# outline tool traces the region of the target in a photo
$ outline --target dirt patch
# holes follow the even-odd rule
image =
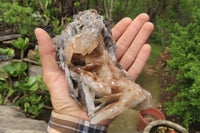
[[[146,114],[142,115],[142,116],[146,122],[147,121],[149,123],[153,121],[157,120],[159,119],[154,116],[149,114]]]
[[[166,71],[161,71],[159,77],[160,77],[160,81],[159,82],[161,86],[161,87],[163,90],[160,96],[159,101],[162,104],[161,109],[164,114],[166,118],[166,119],[179,124],[182,125],[182,121],[180,120],[175,116],[168,116],[167,114],[166,105],[165,107],[165,102],[169,102],[173,101],[174,97],[177,95],[178,91],[179,90],[170,91],[170,92],[166,90],[169,87],[176,81],[174,77],[172,77],[170,73]]]

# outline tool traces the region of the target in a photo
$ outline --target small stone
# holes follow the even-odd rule
[[[34,50],[29,50],[28,53],[27,58],[34,60],[35,59],[36,51]]]
[[[0,116],[9,117],[21,118],[25,118],[25,115],[21,112],[19,107],[12,106],[8,106],[2,105],[0,107]]]
[[[8,117],[6,117],[0,116],[0,126],[1,124],[0,128],[4,128],[14,130],[18,129],[17,130],[23,129],[24,130],[34,130],[45,131],[47,128],[47,123],[45,121],[41,121],[32,119],[24,118],[20,118],[10,117],[8,120]]]
[[[146,115],[143,115],[144,120],[150,123],[151,122],[159,119],[154,116],[149,114],[144,114]],[[159,127],[161,129],[164,127]]]
[[[28,71],[28,75],[30,76],[34,76],[41,75],[42,76],[43,75],[43,71],[41,66],[29,64]]]
[[[47,129],[47,123],[44,121],[31,119],[29,118],[25,118],[24,114],[22,113],[18,107],[13,106],[9,106],[1,105],[0,108],[0,133],[45,133]]]
[[[3,44],[11,44],[13,40],[8,40],[10,41],[3,41]]]

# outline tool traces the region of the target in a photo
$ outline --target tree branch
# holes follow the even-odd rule
[[[23,61],[31,63],[38,65],[40,65],[39,62],[31,60],[28,58],[24,58]]]
[[[44,13],[44,7],[41,2],[40,0],[37,0],[40,6],[40,7]]]
[[[44,104],[44,108],[48,109],[53,110],[53,107],[52,107],[45,105]]]
[[[114,19],[112,19],[113,9],[113,0],[111,0],[111,4],[109,12],[109,24],[112,24],[112,20]]]
[[[107,2],[104,0],[104,7],[107,19],[109,19],[109,16],[107,8]]]

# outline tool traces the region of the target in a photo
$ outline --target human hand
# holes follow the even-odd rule
[[[148,58],[149,57],[151,52],[151,48],[149,44],[145,44],[152,32],[154,28],[153,24],[149,22],[148,23],[149,17],[147,14],[143,13],[139,15],[132,21],[130,18],[126,18],[122,19],[119,23],[117,23],[111,31],[114,39],[115,39],[117,47],[116,53],[116,57],[121,66],[127,71],[134,81],[135,81],[140,74],[144,67]]]
[[[68,91],[68,85],[66,80],[65,73],[58,65],[56,61],[56,49],[54,44],[49,35],[43,29],[37,28],[35,30],[35,34],[38,41],[40,58],[41,60],[43,71],[43,79],[49,90],[51,97],[51,101],[55,112],[61,114],[63,114],[71,116],[78,117],[82,119],[90,121],[85,111],[82,110],[82,109],[74,99],[72,99]]]
[[[87,115],[77,103],[74,99],[72,99],[68,91],[68,84],[67,84],[64,71],[59,68],[56,61],[56,50],[54,44],[49,36],[44,30],[37,28],[35,31],[36,36],[38,41],[40,57],[41,59],[43,70],[43,78],[50,92],[52,104],[55,112],[62,114],[78,117],[85,120],[90,120]],[[112,30],[113,36],[117,43],[118,47],[116,54],[116,56],[120,63],[130,74],[134,76],[134,79],[136,79],[135,73],[139,75],[149,55],[151,50],[149,45],[143,45],[149,36],[151,32],[147,33],[144,31],[147,30],[148,25],[153,25],[147,22],[149,18],[145,15],[140,15],[138,19],[138,16],[132,23],[131,19],[126,18],[119,22]],[[127,62],[125,56],[132,52],[131,46],[138,49],[134,51],[133,50],[135,57],[130,60],[132,62]],[[105,125],[110,123],[110,120],[107,120],[100,123]],[[131,45],[128,50],[121,49],[120,46],[124,46],[128,49],[128,45]],[[143,38],[143,42],[138,40],[136,39]],[[143,37],[143,35],[147,37]],[[124,37],[128,37],[127,39]]]
[[[40,58],[42,63],[43,71],[43,79],[49,90],[51,96],[51,100],[54,110],[54,112],[61,114],[67,115],[80,118],[84,120],[90,121],[90,120],[87,115],[87,114],[80,106],[70,95],[68,89],[68,85],[66,80],[65,73],[64,71],[60,69],[56,61],[56,51],[55,46],[49,35],[42,29],[38,28],[36,29],[35,30],[35,34],[37,38],[38,41]],[[104,125],[108,125],[111,121],[112,120],[106,120],[101,122],[98,124]]]

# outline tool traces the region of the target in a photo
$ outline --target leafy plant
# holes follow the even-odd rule
[[[21,77],[22,74],[26,75],[24,74],[26,74],[25,71],[26,70],[28,66],[27,63],[21,62],[23,63],[19,62],[13,62],[10,64],[2,66],[2,71],[1,72],[5,74],[7,74],[14,77]]]
[[[14,62],[10,65],[4,66],[1,72],[5,74],[7,74],[10,76],[4,77],[0,76],[0,104],[8,104],[6,103],[17,105],[15,106],[20,106],[24,113],[28,116],[33,118],[37,116],[43,109],[45,106],[45,104],[49,103],[50,99],[50,96],[47,88],[43,81],[43,80],[42,76],[22,78],[13,82],[11,78],[11,76],[17,77],[17,75],[19,79],[19,75],[26,72],[22,71],[26,68],[20,69],[19,69],[23,67],[17,67],[18,69],[13,69],[15,68],[13,64],[21,65],[21,66],[25,65],[25,64],[18,62]],[[7,81],[8,77],[10,82]]]
[[[13,46],[21,50],[21,61],[23,61],[24,55],[24,51],[27,50],[27,49],[29,45],[29,39],[28,38],[22,39],[24,38],[18,38],[18,39],[16,42],[15,39],[12,43]]]
[[[42,66],[39,53],[39,49],[37,47],[35,50],[34,60],[40,63],[38,64],[41,66]]]
[[[23,53],[28,47],[29,39],[28,38],[22,39],[24,38],[18,38],[18,41],[13,41],[12,44],[13,46],[21,50],[22,50]]]
[[[53,17],[51,18],[53,18],[52,22],[54,29],[54,33],[57,34],[61,34],[62,30],[62,26],[60,26],[60,24],[59,20]]]
[[[0,54],[5,56],[9,58],[7,59],[11,60],[9,61],[12,62],[12,58],[14,55],[14,49],[8,48],[5,49],[1,48],[0,49]]]
[[[49,102],[50,98],[47,87],[46,86],[43,81],[41,76],[36,76],[38,77],[28,77],[23,80],[17,81],[14,82],[14,87],[18,90],[16,95],[21,97],[17,99],[15,103],[15,105],[20,106],[23,108],[24,113],[25,113],[29,116],[33,118],[37,116],[42,110],[47,102]]]
[[[43,80],[42,76],[32,77],[24,77],[28,74],[26,74],[27,67],[28,69],[28,64],[22,61],[20,62],[16,61],[12,61],[12,57],[14,57],[10,55],[14,54],[12,49],[0,49],[0,53],[4,55],[9,56],[11,59],[10,64],[2,66],[0,73],[2,73],[2,75],[0,75],[0,104],[12,104],[20,107],[26,115],[33,118],[37,116],[47,105],[47,102],[49,105],[50,100],[50,96],[47,88],[43,81]],[[27,37],[26,39],[19,38],[18,41],[14,42],[13,45],[18,48],[23,52],[27,49],[29,41]]]
[[[75,3],[74,1],[74,6],[77,8],[81,7],[80,6],[80,2],[76,1]]]
[[[0,93],[1,91],[0,96],[0,104],[6,104],[8,100],[8,99],[14,92],[14,90],[13,90],[11,85],[7,82],[5,80],[8,78],[6,77],[7,78],[3,77],[5,78],[1,77],[0,83]],[[2,82],[1,80],[5,81],[6,82]]]
[[[187,129],[189,129],[189,125],[194,122],[200,122],[200,96],[199,98],[200,92],[200,37],[200,11],[199,7],[195,7],[194,10],[192,17],[193,17],[193,22],[184,27],[176,23],[174,26],[176,32],[171,34],[171,46],[169,49],[172,60],[168,61],[168,68],[173,71],[172,72],[173,75],[176,75],[177,82],[169,88],[167,89],[171,91],[175,89],[178,89],[178,93],[176,97],[175,95],[174,101],[166,103],[167,107],[167,114],[170,115],[175,115],[181,119],[183,120],[183,124],[185,125]]]
[[[32,39],[34,39],[35,38],[33,30],[40,25],[41,21],[33,16],[34,12],[32,8],[30,7],[26,7],[20,6],[17,2],[11,3],[4,3],[0,2],[0,15],[3,22],[9,24],[9,25],[14,27],[16,31],[23,35],[28,36]]]
[[[72,22],[72,19],[73,18],[69,17],[66,19],[68,23]]]
[[[54,25],[53,26],[53,30],[54,34],[60,34],[62,30],[62,26],[60,26],[60,22],[57,16],[58,16],[59,12],[59,10],[56,6],[55,8],[51,0],[45,0],[41,2],[41,5],[40,5],[43,11],[41,14],[41,15],[44,19],[45,21],[44,25],[47,26],[50,24]]]

